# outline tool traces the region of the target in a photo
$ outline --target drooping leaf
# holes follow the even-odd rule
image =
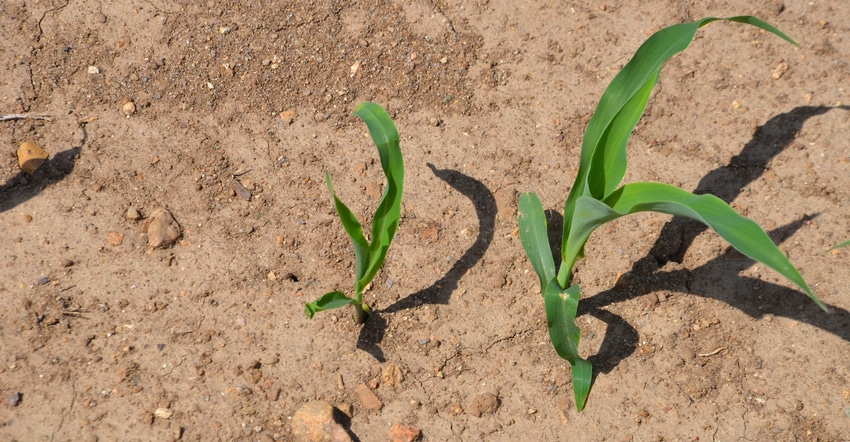
[[[583,409],[589,392],[592,375],[592,366],[590,362],[580,357],[578,350],[580,331],[575,322],[580,293],[579,287],[575,284],[567,289],[562,289],[554,277],[547,285],[543,293],[550,339],[558,355],[569,362],[571,368],[572,382],[576,406],[579,411]]]
[[[771,25],[752,16],[738,16],[726,18],[709,17],[690,23],[677,24],[661,30],[652,35],[641,45],[632,58],[613,79],[603,94],[585,132],[583,140],[579,169],[576,179],[565,204],[564,213],[564,234],[562,238],[562,255],[567,249],[566,242],[573,218],[572,213],[580,196],[591,196],[601,200],[614,191],[622,180],[626,169],[626,156],[625,151],[628,137],[645,109],[650,94],[655,84],[662,65],[671,57],[687,48],[699,28],[717,20],[724,20],[749,24],[773,33],[791,43],[798,44]],[[566,275],[568,268],[562,267],[559,271],[559,279]]]
[[[362,272],[358,272],[355,287],[358,296],[374,277],[382,265],[391,242],[397,229],[400,219],[401,204],[404,176],[404,166],[399,143],[399,135],[392,121],[383,108],[374,103],[364,102],[357,107],[354,114],[362,119],[366,124],[379,153],[382,168],[387,180],[386,186],[372,222],[372,236],[369,248],[369,259]]]
[[[357,301],[347,296],[343,293],[338,291],[334,291],[326,294],[311,303],[306,303],[304,313],[308,318],[312,319],[315,314],[320,311],[340,308],[350,304],[356,304]]]
[[[623,186],[601,202],[589,197],[581,197],[577,203],[573,221],[573,229],[570,233],[568,256],[575,256],[582,247],[593,230],[606,222],[628,214],[647,211],[657,212],[690,218],[701,222],[716,232],[734,248],[749,258],[762,263],[775,270],[803,290],[818,306],[827,311],[826,306],[813,294],[801,275],[761,228],[754,222],[740,215],[725,202],[710,194],[696,195],[674,186],[661,183],[631,183]]]
[[[545,213],[539,200],[534,193],[523,193],[518,199],[518,223],[520,240],[532,266],[540,280],[541,292],[549,282],[555,277],[555,266],[549,241]]]

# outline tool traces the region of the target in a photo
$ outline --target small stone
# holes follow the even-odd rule
[[[381,409],[383,405],[379,398],[372,392],[366,384],[361,383],[355,388],[355,392],[356,392],[361,402],[365,409],[372,411],[376,411]]]
[[[128,101],[122,105],[121,109],[124,114],[129,116],[130,115],[134,114],[136,110],[136,106],[135,105],[132,101]]]
[[[500,404],[498,397],[491,393],[483,393],[475,396],[472,401],[469,408],[469,414],[478,417],[485,415],[494,413],[498,408]]]
[[[49,154],[45,151],[37,144],[27,140],[20,145],[17,151],[17,156],[20,169],[29,175],[32,175],[43,163],[47,161]]]
[[[251,201],[252,193],[240,182],[236,180],[231,181],[231,186],[234,192],[246,201]]]
[[[90,74],[95,75],[100,73],[100,71],[98,67],[93,65],[89,65],[91,66],[88,66],[87,71]]]
[[[390,438],[391,442],[412,442],[420,439],[421,435],[421,430],[416,427],[399,424],[395,424],[391,427],[390,434]]]
[[[133,221],[137,221],[137,220],[141,219],[141,215],[139,211],[135,208],[130,206],[127,210],[126,214],[126,218]]]
[[[334,409],[330,404],[324,401],[314,401],[303,405],[297,410],[293,416],[291,421],[293,440],[297,442],[351,442],[351,438],[346,431],[334,418]]]
[[[67,259],[63,259],[60,261],[60,265],[63,267],[70,267],[74,265],[74,261],[66,258]]]
[[[7,396],[6,403],[11,407],[16,407],[22,402],[23,394],[19,392],[14,392]]]
[[[780,62],[772,73],[772,77],[775,79],[779,79],[787,72],[788,68],[788,64],[784,62],[781,63]]]
[[[167,247],[173,244],[181,235],[181,228],[172,215],[166,210],[162,208],[158,208],[152,212],[149,218],[149,222],[147,227],[148,241],[148,246],[153,249]]]
[[[291,125],[293,123],[296,116],[296,112],[292,109],[288,109],[281,112],[280,112],[279,116],[287,125]]]
[[[27,214],[25,215],[24,215],[23,219],[25,223],[29,223],[32,222],[33,218],[31,215]]]
[[[109,245],[115,247],[123,245],[123,240],[125,236],[123,233],[116,232],[110,231],[107,238]]]
[[[168,419],[171,418],[174,412],[170,409],[166,408],[159,407],[161,408],[157,408],[154,412],[154,416],[158,418]]]
[[[655,293],[651,293],[645,296],[645,303],[646,307],[652,307],[658,304],[659,300],[657,295]]]
[[[382,379],[385,384],[393,386],[396,386],[403,382],[404,378],[402,371],[396,366],[392,365],[387,365],[383,370],[382,375]]]

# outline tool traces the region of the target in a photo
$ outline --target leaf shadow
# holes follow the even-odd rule
[[[371,319],[361,329],[357,342],[357,348],[367,352],[380,361],[384,361],[383,353],[378,345],[382,341],[388,324],[381,314],[392,313],[427,304],[447,304],[462,277],[483,257],[493,239],[495,226],[496,202],[492,193],[483,183],[461,172],[449,169],[438,169],[429,162],[427,165],[437,177],[469,199],[473,204],[479,224],[478,233],[474,242],[442,277],[429,286],[398,300],[385,309],[373,311]]]
[[[84,124],[81,124],[82,138],[79,145],[65,150],[56,154],[44,163],[30,176],[21,171],[0,186],[0,213],[10,210],[38,195],[48,187],[62,180],[72,172],[83,146],[87,139],[87,133]]]
[[[737,275],[756,263],[729,246],[721,255],[696,268],[661,271],[657,270],[671,261],[681,263],[687,250],[698,235],[707,229],[704,225],[687,219],[675,217],[666,223],[649,253],[634,263],[630,272],[641,282],[629,288],[615,287],[582,300],[579,305],[577,315],[589,314],[607,323],[606,335],[597,353],[588,359],[594,364],[593,383],[598,373],[608,373],[636,351],[639,341],[638,332],[621,317],[604,309],[608,305],[633,299],[649,293],[666,290],[691,294],[724,302],[755,318],[768,314],[785,317],[817,327],[850,343],[850,311],[830,305],[830,313],[824,313],[802,292],[758,279]],[[801,106],[772,118],[757,129],[752,139],[727,165],[719,167],[704,176],[693,193],[712,193],[728,203],[734,200],[746,185],[760,177],[771,160],[791,144],[807,119],[837,108],[848,110],[850,107]],[[778,244],[783,242],[818,214],[804,216],[767,233]],[[718,289],[711,283],[697,283],[718,274],[736,275],[735,287],[750,287],[745,293],[731,293]]]

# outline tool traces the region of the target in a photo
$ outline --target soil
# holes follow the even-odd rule
[[[51,117],[0,121],[0,400],[0,440],[290,440],[294,412],[309,400],[326,400],[350,416],[345,425],[355,441],[388,441],[391,424],[420,427],[425,441],[602,440],[777,440],[850,441],[850,247],[825,252],[850,236],[850,109],[850,3],[818,0],[576,1],[188,1],[4,0],[0,5],[0,113]],[[555,226],[576,171],[583,130],[604,88],[644,39],[661,27],[706,16],[755,14],[789,34],[801,47],[742,24],[715,23],[702,29],[689,49],[666,63],[649,106],[631,140],[626,181],[659,181],[718,196],[765,228],[831,310],[828,315],[778,274],[745,258],[700,225],[654,214],[633,215],[601,228],[591,238],[574,277],[583,289],[578,321],[582,329],[581,353],[591,358],[597,373],[585,411],[574,408],[568,365],[551,348],[537,281],[517,238],[516,199],[519,192],[536,191]],[[367,326],[356,326],[345,309],[304,317],[303,304],[327,292],[353,286],[354,257],[323,180],[328,171],[340,196],[365,223],[377,204],[383,178],[374,147],[352,109],[366,99],[385,105],[399,129],[407,170],[402,219],[395,242],[367,297],[376,313]],[[161,207],[173,215],[183,234],[170,248],[148,248],[147,219]],[[29,139],[52,154],[32,177],[20,172],[14,150]],[[364,383],[383,405],[368,410],[358,395]]]

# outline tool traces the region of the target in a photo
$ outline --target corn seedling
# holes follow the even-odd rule
[[[356,263],[354,297],[350,297],[338,290],[325,294],[315,301],[305,305],[305,314],[311,319],[318,311],[340,308],[350,304],[354,306],[354,318],[356,323],[361,324],[365,323],[371,315],[371,309],[363,300],[363,293],[382,265],[399,223],[404,175],[404,167],[399,142],[399,135],[391,119],[379,105],[366,101],[357,107],[354,114],[362,119],[367,125],[370,135],[378,150],[383,171],[386,177],[386,187],[372,220],[372,235],[371,242],[365,237],[360,223],[347,206],[336,196],[328,172],[325,173],[326,184],[333,198],[335,208],[346,233],[350,238],[354,251]]]
[[[585,132],[577,176],[565,203],[560,266],[556,268],[548,238],[545,214],[539,199],[532,193],[523,193],[518,200],[518,220],[521,243],[539,279],[544,302],[550,339],[558,355],[570,364],[577,410],[583,410],[589,392],[592,376],[592,364],[580,356],[578,351],[580,332],[575,320],[580,294],[579,286],[571,284],[572,271],[577,259],[584,256],[584,246],[592,231],[605,223],[635,212],[651,211],[695,219],[705,224],[743,254],[774,269],[801,289],[822,308],[827,309],[813,294],[797,270],[756,223],[740,215],[721,199],[709,194],[697,195],[667,184],[647,182],[631,183],[618,187],[624,176],[627,165],[626,147],[629,136],[643,113],[664,62],[688,46],[699,28],[719,19],[754,25],[796,45],[794,41],[769,24],[750,16],[724,18],[705,18],[695,22],[674,25],[656,32],[643,43],[632,58],[614,78],[603,94]]]

